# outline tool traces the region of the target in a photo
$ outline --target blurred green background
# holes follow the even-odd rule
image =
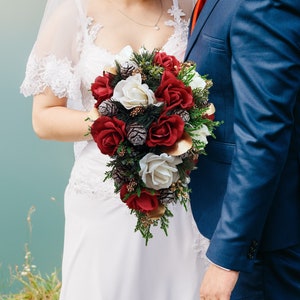
[[[1,40],[0,53],[0,86],[1,96],[0,136],[1,140],[0,153],[0,258],[0,294],[10,292],[13,288],[9,286],[9,267],[22,266],[24,259],[24,245],[30,241],[30,248],[35,264],[41,272],[49,274],[56,268],[60,270],[62,254],[64,217],[63,212],[63,195],[73,161],[73,145],[69,143],[62,143],[40,140],[34,135],[31,125],[31,97],[25,99],[19,92],[19,87],[24,77],[26,62],[36,36],[46,2],[41,0],[18,1],[14,0],[0,0],[1,7],[0,14],[0,36]],[[33,205],[36,210],[32,217],[32,235],[29,234],[26,218],[29,210]]]

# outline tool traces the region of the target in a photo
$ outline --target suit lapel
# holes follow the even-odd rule
[[[186,57],[188,56],[197,38],[203,27],[204,26],[207,19],[211,13],[215,6],[219,0],[206,0],[206,3],[203,8],[199,16],[195,27],[192,33],[189,37],[186,53]]]

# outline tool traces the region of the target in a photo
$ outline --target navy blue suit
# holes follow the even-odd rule
[[[207,255],[211,261],[226,268],[247,272],[251,272],[258,256],[278,250],[300,245],[300,4],[299,0],[207,0],[189,40],[185,59],[196,61],[200,74],[207,74],[214,82],[209,98],[216,108],[216,119],[225,121],[216,131],[216,139],[210,139],[207,149],[207,156],[200,157],[197,170],[192,172],[191,189],[191,201],[193,213],[199,229],[211,242]],[[298,261],[299,287],[300,292],[300,262]]]

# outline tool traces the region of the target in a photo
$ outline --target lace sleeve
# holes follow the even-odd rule
[[[25,96],[35,95],[44,91],[46,87],[50,87],[54,94],[60,98],[65,97],[69,99],[76,99],[80,98],[80,80],[76,73],[76,67],[80,54],[82,35],[83,22],[84,18],[83,1],[75,0],[48,0],[44,15],[38,35],[37,39],[30,54],[27,64],[25,78],[20,89]]]

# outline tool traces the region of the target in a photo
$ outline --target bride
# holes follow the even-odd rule
[[[199,289],[201,278],[206,266],[205,251],[207,242],[197,230],[190,210],[186,211],[180,204],[174,204],[170,208],[175,217],[171,218],[167,236],[156,226],[153,230],[153,237],[146,246],[139,232],[134,232],[136,218],[114,192],[113,182],[103,181],[109,157],[101,154],[91,136],[86,134],[92,123],[86,119],[95,120],[99,115],[97,110],[93,109],[94,101],[90,90],[91,84],[107,65],[111,65],[124,47],[130,45],[134,51],[144,46],[147,50],[160,49],[182,61],[188,36],[188,21],[193,8],[192,0],[48,0],[45,12],[36,42],[28,61],[25,78],[20,91],[26,96],[33,95],[32,121],[35,132],[42,139],[75,142],[75,161],[65,194],[65,235],[63,259],[61,300],[193,300],[199,299]]]

